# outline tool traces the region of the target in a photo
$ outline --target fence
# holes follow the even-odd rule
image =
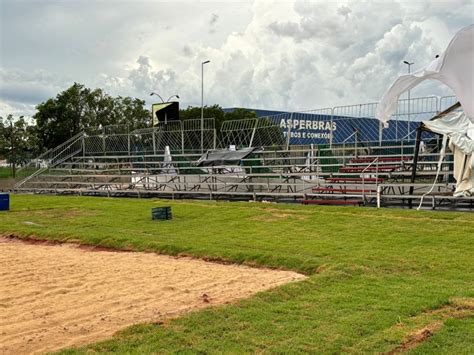
[[[397,110],[385,129],[375,117],[376,103],[341,106],[305,111],[284,113],[252,119],[229,121],[223,123],[220,132],[216,131],[214,119],[210,118],[179,121],[161,122],[154,127],[129,131],[128,126],[118,125],[87,129],[59,146],[46,152],[23,168],[25,174],[45,166],[56,165],[73,155],[80,153],[84,155],[142,155],[162,153],[167,145],[173,153],[200,153],[211,149],[226,148],[232,145],[238,147],[270,147],[289,150],[291,146],[317,144],[330,146],[337,145],[348,146],[366,142],[375,145],[385,146],[393,143],[412,144],[420,121],[428,119],[456,102],[456,97],[447,96],[442,98],[426,97],[399,100]]]
[[[330,108],[298,112],[286,113],[264,117],[280,121],[280,126],[285,136],[289,138],[288,145],[327,144],[352,143],[356,140],[364,142],[375,142],[381,145],[385,142],[404,141],[414,140],[416,136],[416,129],[421,121],[429,119],[456,101],[455,97],[425,97],[399,100],[397,110],[388,123],[388,127],[384,127],[375,117],[376,103],[341,106]]]
[[[219,148],[238,147],[271,147],[287,149],[291,146],[315,144],[332,146],[337,145],[349,146],[364,143],[382,146],[393,144],[397,142],[408,145],[412,144],[416,136],[416,131],[420,121],[427,120],[456,101],[455,97],[424,97],[399,100],[396,112],[388,123],[388,127],[384,127],[375,117],[377,103],[350,105],[296,112],[291,112],[251,119],[225,121],[218,133],[215,128],[214,118],[205,118],[202,131],[200,119],[180,121],[162,122],[154,127],[129,132],[126,126],[110,126],[87,131],[84,138],[84,155],[131,154],[155,154],[164,150],[167,145],[173,153],[194,153]]]
[[[124,127],[113,126],[112,129],[105,127],[98,129],[89,130],[85,133],[84,140],[84,155],[105,155],[109,154],[124,155],[131,155],[156,154],[164,151],[167,145],[172,152],[186,153],[184,152],[198,152],[202,150],[215,149],[217,137],[213,118],[205,118],[203,121],[203,128],[201,131],[201,119],[194,120],[162,122],[151,128],[138,129],[130,132]]]
[[[221,127],[218,147],[223,148],[227,148],[232,145],[239,147],[253,147],[276,146],[281,146],[285,145],[286,140],[284,132],[279,125],[279,115],[275,117],[266,117],[251,119],[229,121],[225,121]]]

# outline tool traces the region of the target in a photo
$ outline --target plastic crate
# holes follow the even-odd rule
[[[171,220],[172,218],[172,216],[171,207],[167,206],[166,207],[162,207],[152,208],[152,220]]]

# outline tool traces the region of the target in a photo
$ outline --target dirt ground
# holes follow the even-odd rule
[[[4,191],[6,192],[11,190],[12,189],[13,189],[15,183],[15,179],[9,178],[7,179],[0,179],[0,192]]]
[[[117,331],[135,323],[156,322],[211,305],[228,303],[291,281],[303,280],[305,276],[292,272],[252,268],[243,266],[218,264],[187,258],[177,258],[147,253],[104,251],[93,251],[70,244],[52,245],[27,243],[12,239],[0,238],[0,353],[12,354],[46,352],[66,347],[82,345],[108,338]]]

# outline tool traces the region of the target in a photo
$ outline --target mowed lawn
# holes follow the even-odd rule
[[[159,324],[136,325],[118,333],[113,339],[70,352],[100,351],[138,353],[162,352],[217,353],[266,352],[291,353],[303,352],[324,353],[396,352],[474,354],[474,215],[470,213],[438,212],[363,208],[303,206],[299,205],[197,201],[173,201],[150,199],[135,199],[35,196],[12,196],[12,212],[0,214],[0,234],[74,242],[124,249],[155,252],[174,255],[190,255],[207,259],[294,270],[310,275],[309,280],[283,286],[231,305],[210,308]],[[151,221],[150,208],[172,205],[173,221]]]
[[[11,177],[13,176],[11,168],[7,167],[0,167],[0,179],[12,178]]]

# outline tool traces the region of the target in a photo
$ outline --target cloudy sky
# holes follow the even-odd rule
[[[166,98],[174,94],[180,94],[182,106],[200,105],[201,85],[201,61],[211,60],[205,67],[205,103],[231,107],[245,107],[290,110],[301,110],[356,103],[377,101],[396,76],[407,71],[404,59],[414,62],[412,70],[422,67],[443,51],[454,34],[461,28],[474,22],[473,2],[469,0],[437,1],[298,1],[200,2],[58,0],[0,0],[0,114],[31,115],[36,105],[78,81],[92,88],[101,87],[113,95],[140,97],[150,103],[149,91],[156,91]],[[414,90],[412,96],[451,94],[448,89],[437,83],[427,83]]]

